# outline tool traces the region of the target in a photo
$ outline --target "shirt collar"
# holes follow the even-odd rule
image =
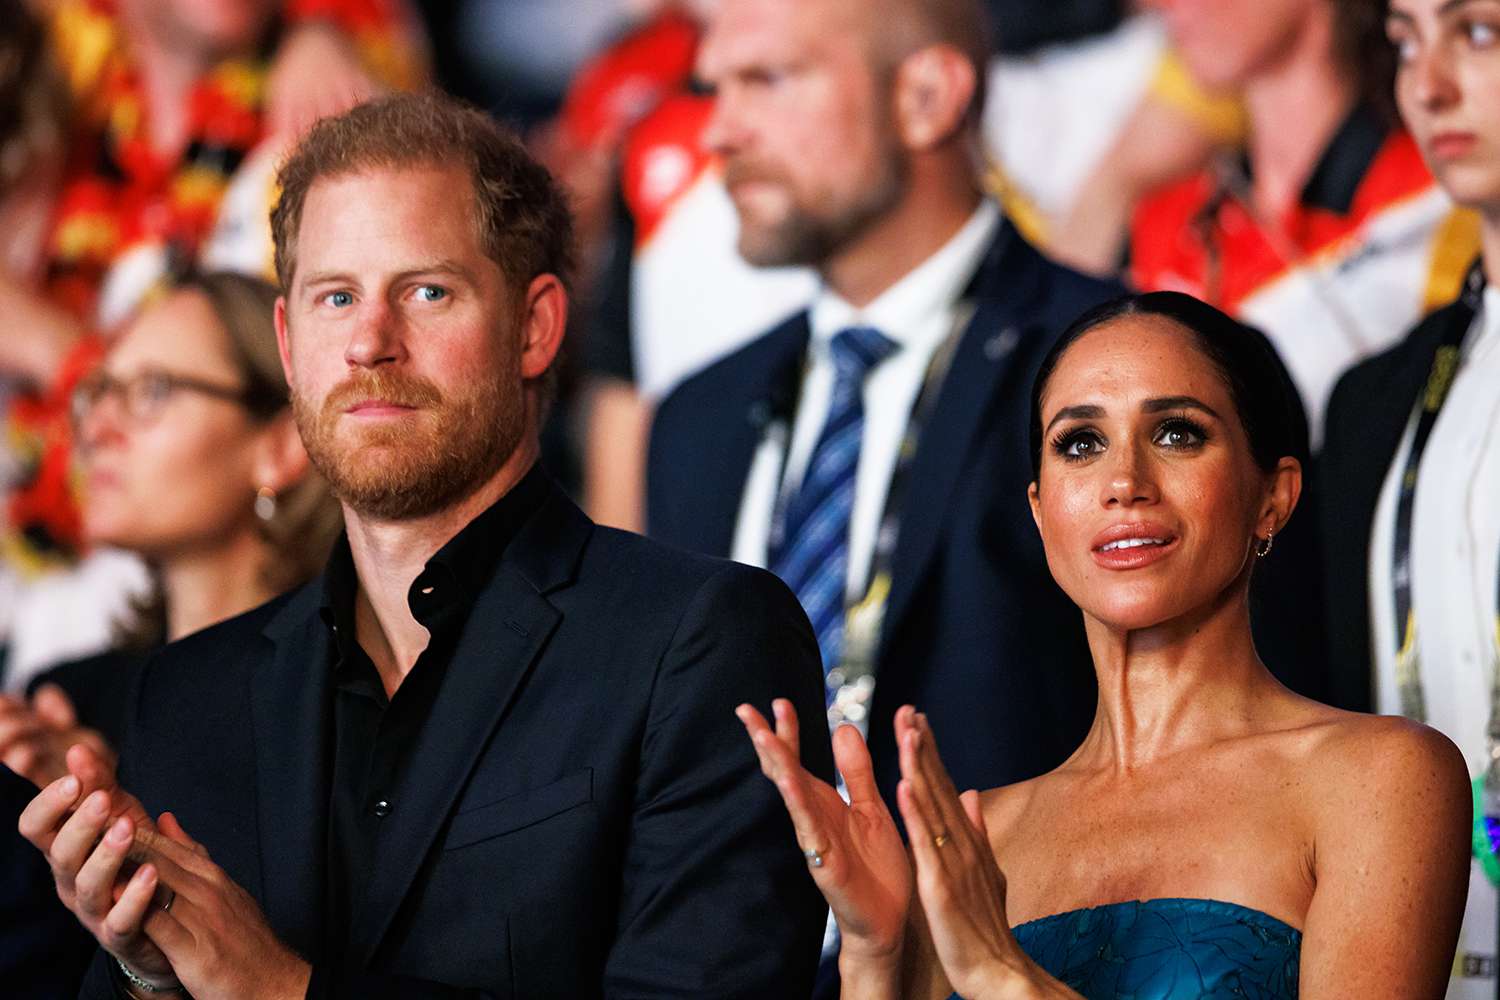
[[[1302,207],[1320,209],[1342,215],[1348,214],[1360,187],[1391,131],[1393,125],[1386,116],[1370,104],[1360,103],[1354,106],[1333,134],[1300,193],[1299,202]],[[1248,156],[1241,152],[1239,159],[1239,168],[1245,183],[1252,178]]]
[[[871,326],[905,348],[932,349],[951,332],[946,324],[934,324],[929,320],[954,304],[972,278],[1001,222],[1000,208],[991,199],[983,199],[967,222],[936,252],[861,309],[854,307],[823,284],[809,310],[813,349],[821,353],[837,333],[852,326]]]
[[[548,492],[549,479],[535,464],[509,491],[466,525],[429,559],[408,591],[408,605],[414,618],[431,631],[435,622],[453,622],[467,612],[487,584],[509,544],[542,503]],[[358,580],[346,534],[337,541],[325,571],[320,616],[333,631],[339,654],[335,663],[348,662],[351,643],[355,642],[354,603]]]
[[[1482,302],[1473,332],[1464,347],[1464,354],[1467,360],[1488,355],[1500,348],[1500,287],[1486,286],[1483,292]]]

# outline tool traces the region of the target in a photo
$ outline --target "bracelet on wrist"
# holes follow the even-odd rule
[[[149,994],[182,994],[182,985],[174,978],[170,984],[162,985],[155,984],[137,974],[116,956],[112,956],[119,972],[131,987]]]

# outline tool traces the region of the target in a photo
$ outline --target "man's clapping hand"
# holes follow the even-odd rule
[[[19,832],[48,856],[60,898],[107,951],[152,985],[180,985],[200,1000],[212,998],[300,998],[305,996],[312,968],[276,938],[253,898],[223,871],[168,812],[154,823],[138,801],[114,784],[113,772],[86,746],[68,751],[68,775],[46,786],[21,814]]]
[[[156,901],[159,875],[152,864],[135,865],[142,858],[136,839],[156,828],[139,802],[117,787],[112,770],[90,749],[78,745],[67,752],[68,774],[47,785],[24,809],[18,823],[20,834],[45,854],[54,876],[58,897],[104,948],[147,981],[166,986],[174,981],[173,970],[164,953],[146,936],[144,925],[163,911]]]

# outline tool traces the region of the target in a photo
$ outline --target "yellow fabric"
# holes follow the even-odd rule
[[[1247,129],[1247,120],[1242,104],[1237,98],[1208,91],[1194,80],[1177,54],[1168,48],[1161,56],[1148,88],[1148,95],[1187,114],[1217,142],[1228,145],[1243,142]]]
[[[1047,219],[1038,207],[1006,174],[998,162],[991,160],[987,165],[983,181],[983,185],[988,194],[999,202],[1005,214],[1026,240],[1035,246],[1045,247],[1047,238]]]
[[[1423,304],[1424,312],[1429,312],[1456,299],[1460,293],[1465,275],[1473,262],[1480,254],[1480,218],[1474,210],[1455,208],[1434,231],[1431,259],[1432,263],[1424,291]]]

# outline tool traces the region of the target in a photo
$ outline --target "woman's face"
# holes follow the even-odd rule
[[[79,454],[85,484],[84,531],[90,541],[133,550],[160,561],[188,552],[211,551],[253,527],[254,472],[264,431],[236,400],[187,387],[164,391],[140,413],[131,413],[120,391],[106,392],[78,421]],[[142,314],[113,346],[98,376],[118,387],[150,373],[188,379],[235,394],[244,391],[244,382],[230,358],[229,340],[201,292],[179,291]]]
[[[1390,0],[1386,31],[1398,54],[1396,97],[1402,115],[1437,180],[1459,204],[1477,208],[1500,208],[1500,0]]]
[[[1063,590],[1091,617],[1119,629],[1147,629],[1214,603],[1247,572],[1255,540],[1280,524],[1270,503],[1274,478],[1258,469],[1226,384],[1188,331],[1163,316],[1129,316],[1109,321],[1078,338],[1062,355],[1040,399],[1044,435],[1039,480],[1031,489],[1032,506],[1051,570]]]
[[[1243,86],[1280,60],[1291,50],[1315,6],[1329,0],[1150,0],[1163,11],[1173,46],[1198,82],[1217,90],[1232,90]]]

